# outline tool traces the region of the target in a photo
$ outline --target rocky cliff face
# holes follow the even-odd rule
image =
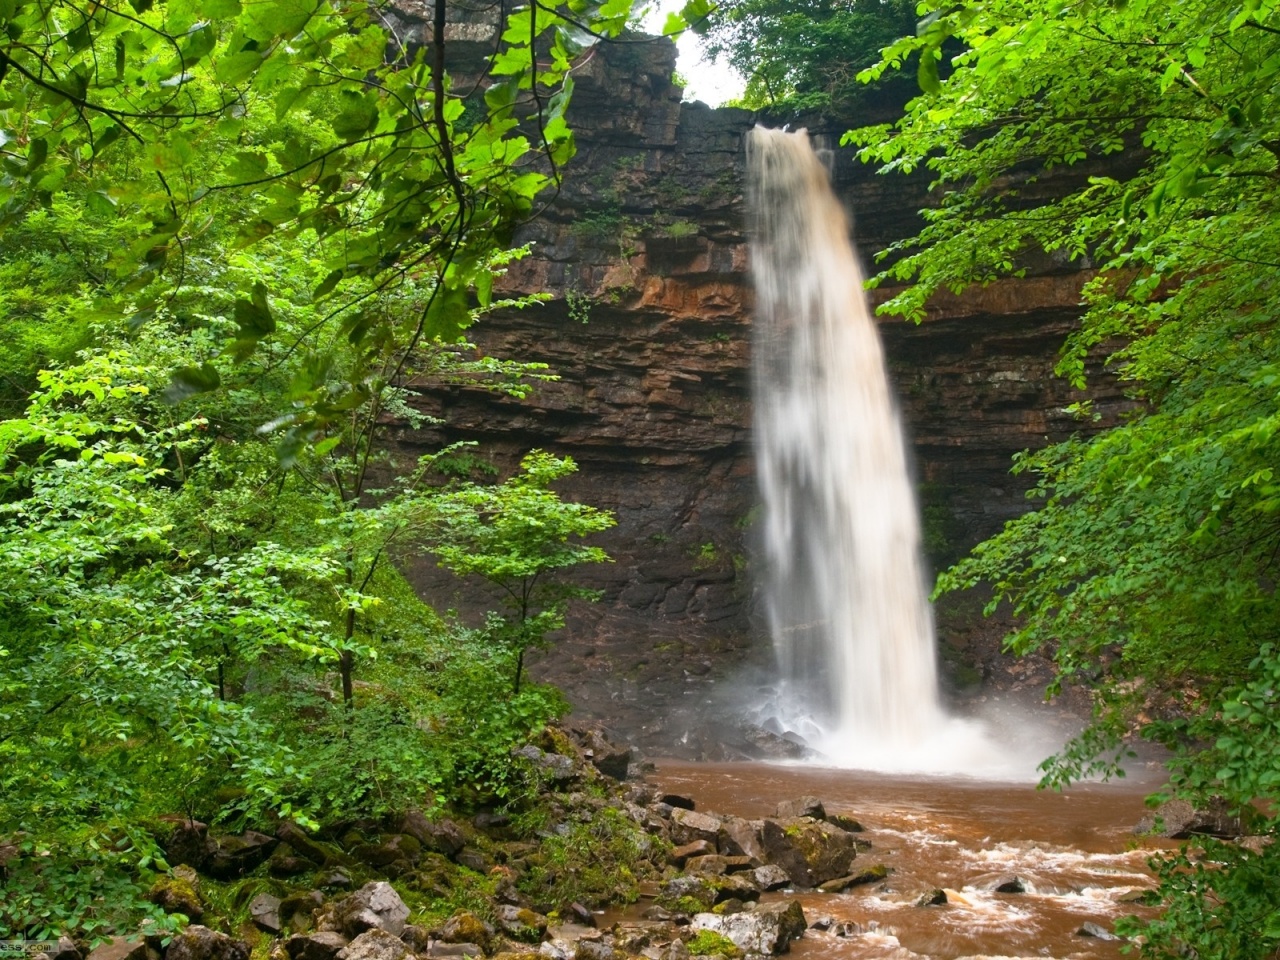
[[[572,455],[581,468],[562,493],[615,511],[619,525],[600,541],[615,560],[582,576],[605,593],[600,604],[575,610],[565,637],[533,663],[534,673],[561,684],[579,712],[627,729],[642,741],[667,747],[699,738],[698,716],[720,677],[769,662],[768,640],[760,635],[750,573],[756,494],[752,467],[749,356],[751,295],[743,212],[743,137],[755,119],[748,112],[683,103],[673,82],[674,48],[668,41],[600,45],[578,70],[571,119],[580,146],[560,193],[516,240],[533,244],[532,256],[513,265],[503,284],[509,294],[550,293],[548,303],[487,319],[474,333],[479,347],[494,355],[547,362],[560,377],[522,404],[467,390],[422,390],[417,403],[447,425],[398,438],[409,452],[461,437],[480,441],[482,453],[507,466],[532,446]],[[1023,486],[1008,473],[1011,454],[1081,428],[1063,409],[1080,398],[1052,373],[1056,353],[1076,314],[1081,274],[1046,264],[1038,274],[937,303],[919,327],[894,319],[881,323],[888,361],[915,454],[930,551],[939,560],[952,557],[1023,510]],[[916,211],[927,202],[923,181],[881,178],[837,150],[832,163],[838,191],[851,207],[864,258],[915,229]],[[416,583],[440,606],[476,607],[479,598],[422,559],[411,571]],[[974,631],[970,617],[950,616],[950,656],[972,671],[977,654],[960,652]],[[1121,402],[1113,387],[1095,394],[1104,413]],[[833,143],[849,122],[827,131]]]

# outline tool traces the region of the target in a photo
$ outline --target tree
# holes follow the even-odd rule
[[[751,109],[774,108],[793,110],[836,109],[846,111],[866,98],[868,88],[855,80],[859,71],[877,62],[880,50],[914,27],[916,0],[727,0],[718,5],[708,27],[706,49],[709,56],[726,61],[748,79],[741,103]],[[906,93],[907,84],[894,83]]]
[[[510,616],[491,618],[486,630],[492,641],[514,658],[513,693],[519,693],[526,650],[544,643],[547,634],[563,627],[569,599],[598,599],[598,594],[559,579],[556,573],[584,563],[604,562],[610,559],[601,548],[574,541],[614,526],[613,515],[584,504],[563,502],[549,484],[577,470],[573,460],[534,450],[523,459],[518,473],[498,485],[469,484],[435,499],[436,529],[433,551],[440,565],[461,576],[476,575],[502,589]]]
[[[1257,799],[1273,806],[1280,795],[1280,754],[1276,747],[1280,487],[1276,480],[1280,232],[1276,212],[1280,199],[1280,19],[1275,2],[1202,0],[1065,3],[1054,0],[977,0],[956,5],[929,1],[917,34],[894,43],[865,77],[874,78],[916,56],[921,93],[898,122],[855,130],[846,138],[886,171],[932,170],[936,201],[921,232],[884,252],[888,265],[872,283],[902,283],[882,310],[919,320],[931,294],[1023,274],[1031,257],[1055,256],[1082,268],[1084,316],[1063,351],[1058,372],[1081,384],[1088,352],[1105,349],[1138,407],[1123,423],[1088,440],[1075,439],[1018,459],[1016,469],[1036,475],[1035,507],[939,579],[940,592],[987,582],[994,587],[992,604],[1009,603],[1021,621],[1007,642],[1016,651],[1044,650],[1057,658],[1058,685],[1074,681],[1095,689],[1092,726],[1047,766],[1046,782],[1060,784],[1090,772],[1114,773],[1133,733],[1171,748],[1169,792],[1199,803],[1218,797],[1252,820]],[[1141,927],[1148,956],[1264,957],[1280,944],[1280,857],[1272,844],[1258,853],[1233,844],[1207,844],[1216,869],[1175,856],[1159,864],[1166,916]],[[1249,829],[1274,836],[1279,824],[1270,813]],[[943,63],[947,43],[960,43],[960,52]]]

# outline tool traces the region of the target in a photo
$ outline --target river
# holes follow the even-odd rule
[[[1110,931],[1116,918],[1147,909],[1130,901],[1155,884],[1145,864],[1154,842],[1135,837],[1132,829],[1145,812],[1143,797],[1158,785],[1155,772],[1108,784],[1085,783],[1063,793],[1036,790],[1033,785],[958,778],[930,778],[760,763],[717,764],[669,761],[659,763],[654,781],[662,790],[692,798],[701,810],[754,818],[773,815],[777,802],[811,794],[824,802],[828,812],[849,813],[859,820],[871,845],[856,861],[869,866],[882,863],[892,870],[886,881],[854,888],[845,894],[796,893],[811,924],[819,917],[832,918],[829,931],[812,930],[791,948],[797,960],[877,958],[947,960],[982,957],[1056,958],[1067,960],[1122,957],[1121,943],[1077,934],[1086,922]],[[945,889],[949,903],[938,906],[917,906],[921,893]],[[1018,877],[1027,892],[997,893],[994,887]],[[842,923],[848,936],[834,934]]]

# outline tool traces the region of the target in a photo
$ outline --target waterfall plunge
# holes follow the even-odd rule
[[[780,675],[774,720],[797,733],[836,765],[886,770],[991,773],[998,759],[978,725],[946,717],[938,697],[932,617],[920,558],[918,521],[899,421],[886,379],[878,333],[867,306],[845,216],[804,130],[795,134],[756,127],[748,140],[749,204],[753,218],[751,253],[757,298],[753,351],[757,461],[763,501],[768,613]]]

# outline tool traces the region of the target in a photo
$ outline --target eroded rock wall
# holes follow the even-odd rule
[[[550,293],[548,303],[488,319],[473,332],[479,347],[494,355],[547,362],[560,378],[521,403],[461,389],[422,390],[416,402],[446,425],[398,438],[408,452],[463,438],[480,441],[481,452],[507,468],[532,446],[574,456],[581,471],[560,487],[565,494],[615,511],[619,525],[599,540],[615,560],[581,576],[605,594],[599,605],[575,609],[566,636],[533,662],[533,672],[563,686],[578,712],[627,730],[641,741],[664,746],[698,737],[713,680],[769,659],[749,572],[757,497],[752,466],[749,356],[751,296],[743,211],[744,137],[756,118],[744,111],[681,103],[669,41],[599,45],[578,69],[571,117],[579,145],[558,197],[516,239],[533,244],[532,256],[513,265],[502,286],[507,294]],[[1011,454],[1081,429],[1064,408],[1082,398],[1051,374],[1058,348],[1076,318],[1081,273],[1047,262],[1036,275],[938,302],[920,326],[889,318],[881,323],[890,369],[913,446],[931,554],[941,560],[953,557],[1025,509],[1022,485],[1008,473]],[[927,203],[925,180],[881,177],[837,149],[831,165],[839,193],[852,208],[863,259],[916,228],[916,211]],[[485,602],[473,585],[461,585],[424,558],[412,567],[413,580],[439,606],[473,610]],[[1122,402],[1112,387],[1095,393],[1104,414]],[[963,617],[948,629],[963,641],[973,625]],[[823,131],[833,143],[852,120]]]

